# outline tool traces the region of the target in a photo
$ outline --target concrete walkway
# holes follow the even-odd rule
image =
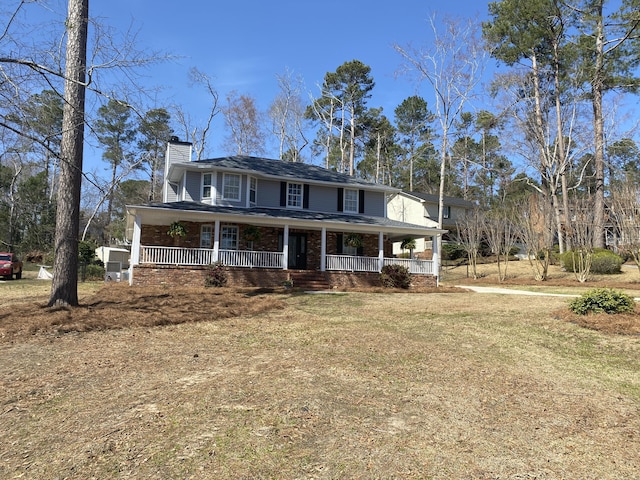
[[[457,288],[465,289],[480,293],[508,294],[515,295],[545,296],[574,297],[578,297],[581,295],[571,294],[560,294],[530,291],[513,289],[494,287],[473,286],[465,285],[456,285],[456,289]]]

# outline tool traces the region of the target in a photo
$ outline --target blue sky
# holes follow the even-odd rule
[[[307,89],[315,96],[325,74],[347,61],[357,59],[370,66],[376,85],[368,105],[372,107],[383,107],[386,115],[392,119],[394,109],[405,97],[418,93],[431,103],[431,95],[424,86],[417,90],[415,83],[408,78],[395,78],[402,59],[392,48],[393,44],[426,45],[431,37],[427,19],[432,14],[486,19],[487,2],[480,0],[448,0],[444,2],[429,0],[397,0],[393,2],[377,0],[327,0],[320,2],[304,0],[241,0],[220,2],[203,0],[179,3],[162,0],[110,0],[90,3],[91,15],[100,17],[102,22],[123,31],[130,27],[138,31],[138,48],[164,51],[180,58],[149,68],[145,82],[150,86],[159,85],[164,87],[158,96],[158,104],[178,103],[195,119],[205,120],[208,99],[203,89],[189,86],[188,73],[193,66],[210,76],[222,100],[230,90],[255,97],[260,110],[266,110],[278,92],[276,75],[283,75],[287,69],[303,78]],[[208,148],[209,157],[222,155],[223,120],[220,114],[214,125],[215,131]]]

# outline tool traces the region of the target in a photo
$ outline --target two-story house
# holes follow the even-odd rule
[[[417,192],[407,192],[403,191],[390,195],[388,205],[388,217],[399,221],[422,225],[432,228],[438,228],[439,206],[439,196]],[[444,196],[443,201],[443,214],[442,229],[448,232],[443,234],[444,238],[450,237],[455,241],[457,229],[457,223],[473,210],[474,206],[472,202],[456,197]],[[416,239],[415,246],[412,252],[415,256],[425,258],[430,257],[433,245],[431,236]],[[394,242],[393,253],[399,255],[406,252],[402,247],[400,242]]]
[[[233,156],[191,162],[191,144],[174,140],[168,143],[164,179],[163,203],[128,206],[128,232],[132,246],[129,276],[130,284],[182,284],[203,285],[206,266],[216,262],[226,265],[231,285],[274,286],[291,279],[303,281],[303,274],[311,272],[327,287],[379,284],[379,272],[385,264],[398,263],[406,265],[414,275],[415,284],[437,284],[438,258],[427,261],[393,258],[392,243],[408,237],[415,238],[433,237],[442,233],[440,229],[390,219],[387,215],[387,198],[398,190],[312,165],[244,156]]]

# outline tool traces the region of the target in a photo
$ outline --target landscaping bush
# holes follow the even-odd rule
[[[602,249],[594,252],[592,259],[591,272],[597,274],[617,274],[621,273],[621,269],[624,259],[610,250]]]
[[[104,280],[105,276],[105,268],[98,264],[89,264],[83,267],[83,271],[81,275],[82,281],[100,281]]]
[[[411,284],[411,275],[408,269],[401,265],[385,265],[382,269],[380,274],[382,285],[388,288],[399,288],[408,289]]]
[[[622,257],[607,249],[595,249],[592,255],[590,273],[595,274],[616,274],[621,273],[621,267],[624,262]],[[574,251],[569,251],[560,255],[560,261],[563,268],[567,271],[572,272],[574,271],[573,258]]]
[[[464,245],[453,243],[443,243],[441,248],[442,250],[442,258],[445,260],[455,260],[461,258],[465,258],[467,255],[466,251],[463,246]]]
[[[208,266],[207,271],[205,277],[205,287],[222,287],[226,286],[228,280],[226,271],[224,265],[218,262]]]
[[[604,313],[611,314],[633,312],[635,305],[635,301],[628,295],[612,289],[604,288],[597,288],[586,292],[581,296],[570,302],[569,307],[571,311],[577,314],[584,315],[588,313]]]

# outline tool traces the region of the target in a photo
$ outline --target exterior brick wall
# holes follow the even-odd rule
[[[205,285],[206,267],[194,267],[155,265],[134,265],[133,280],[133,286],[149,286],[174,285],[200,287]],[[277,269],[264,269],[231,268],[227,269],[228,287],[250,287],[273,288],[280,286],[289,278],[289,271]],[[337,288],[364,288],[381,286],[379,273],[355,272],[331,272],[324,273],[331,286]],[[436,277],[428,275],[412,275],[412,288],[436,287]]]

